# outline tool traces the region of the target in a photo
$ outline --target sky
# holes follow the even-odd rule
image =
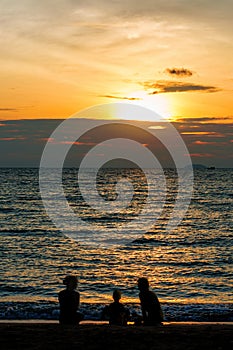
[[[97,130],[94,126],[96,120],[86,119],[81,120],[86,122],[88,127],[86,132],[73,144],[73,134],[76,135],[77,127],[80,126],[80,120],[74,119],[74,128],[71,123],[59,141],[50,136],[62,121],[59,119],[30,119],[26,120],[11,120],[0,123],[0,161],[1,167],[39,167],[42,153],[46,143],[49,142],[55,145],[59,156],[60,149],[62,154],[63,148],[72,144],[71,151],[68,155],[65,162],[65,167],[78,167],[82,159],[93,147],[98,145],[108,139],[118,138],[131,139],[136,141],[151,151],[158,160],[163,168],[170,167],[174,167],[172,155],[166,148],[166,142],[162,146],[154,136],[159,132],[166,132],[167,123],[163,122],[129,121],[136,130],[127,130],[120,121],[120,127],[113,126],[100,128]],[[191,157],[193,164],[201,164],[209,167],[213,166],[221,168],[227,168],[232,167],[232,130],[230,130],[228,124],[218,124],[208,119],[202,118],[203,125],[195,119],[184,119],[173,123],[185,143]],[[110,145],[109,149],[105,148],[104,154],[99,154],[98,149],[95,156],[100,158],[100,163],[109,154],[113,154]],[[186,166],[185,159],[186,153],[183,153],[182,167]],[[142,128],[151,132],[148,135],[141,131]],[[146,160],[142,159],[143,167],[147,167]],[[176,146],[176,142],[174,142],[174,150]],[[123,151],[119,148],[119,152]]]
[[[83,109],[98,104],[121,101],[138,104],[152,109],[179,126],[184,125],[182,130],[196,162],[202,162],[203,158],[209,158],[207,164],[230,166],[232,159],[232,141],[233,101],[232,94],[233,72],[233,27],[232,22],[233,4],[232,0],[217,1],[213,0],[172,0],[168,2],[160,0],[97,1],[81,0],[40,0],[0,0],[0,93],[1,147],[7,152],[12,146],[13,138],[20,138],[21,132],[10,130],[3,126],[12,121],[45,119],[47,124],[49,119],[64,119]],[[216,147],[221,150],[222,163],[215,154]],[[199,133],[186,134],[196,125]],[[30,131],[36,134],[36,128]]]

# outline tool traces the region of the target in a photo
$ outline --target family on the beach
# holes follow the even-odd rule
[[[59,294],[60,313],[59,320],[60,324],[65,325],[73,325],[78,324],[85,317],[78,311],[80,302],[80,294],[76,289],[78,284],[78,280],[76,276],[70,275],[63,280],[63,284],[66,285],[66,289],[62,290]],[[142,321],[139,317],[135,324],[141,324],[150,326],[159,325],[162,323],[163,319],[162,309],[161,308],[160,303],[155,293],[149,289],[149,283],[147,278],[143,277],[138,279],[139,299],[140,299],[142,314]],[[102,314],[102,320],[109,320],[109,325],[127,325],[127,323],[130,319],[130,311],[120,302],[121,296],[120,290],[116,289],[113,293],[113,302],[104,308]]]

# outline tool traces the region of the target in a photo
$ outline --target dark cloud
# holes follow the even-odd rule
[[[12,141],[25,140],[25,138],[23,137],[2,137],[4,138],[0,138],[0,141]]]
[[[14,112],[18,110],[15,108],[0,108],[0,112],[14,111]]]
[[[215,142],[209,141],[204,141],[196,140],[198,141],[194,141],[193,144],[196,145],[201,145],[199,146],[208,145],[216,145],[214,146],[226,145],[229,143],[225,142],[219,142],[213,141]]]
[[[188,119],[184,122],[176,121],[172,123],[176,128],[184,137],[187,141],[192,139],[192,142],[201,138],[202,141],[208,141],[209,143],[211,137],[211,142],[222,142],[226,141],[229,142],[232,137],[231,135],[233,126],[232,123],[226,124],[228,123],[221,123],[214,121],[206,123],[199,122],[199,119],[205,119],[203,118],[191,118],[193,119]],[[219,140],[219,138],[224,138],[224,140]],[[215,138],[217,140],[212,140]]]
[[[233,118],[233,117],[227,116],[225,117],[207,117],[189,118],[177,117],[176,120],[176,122],[179,122],[183,124],[189,124],[187,125],[198,124],[206,124],[214,122],[215,123],[220,122],[220,123],[224,122],[222,121],[231,123]]]
[[[99,96],[102,97],[114,99],[127,100],[133,101],[136,100],[142,100],[142,98],[134,97],[123,97],[112,95],[101,95],[103,96]]]
[[[172,81],[159,81],[155,82],[147,81],[148,82],[143,82],[142,85],[144,86],[145,90],[148,90],[151,95],[155,94],[164,93],[187,92],[201,91],[211,93],[220,91],[220,89],[216,87],[190,83],[185,83],[177,81],[176,82]]]
[[[213,158],[214,156],[215,155],[211,153],[207,153],[203,152],[205,153],[190,153],[190,156],[193,158]]]
[[[194,73],[190,70],[185,68],[168,68],[165,70],[165,74],[166,73],[172,76],[187,77],[194,75],[192,74]]]
[[[17,120],[5,121],[0,128],[0,140],[1,146],[4,152],[0,152],[0,161],[1,167],[38,167],[46,141],[56,142],[51,138],[51,134],[62,121],[57,119],[43,119],[41,120]],[[202,164],[209,166],[213,165],[217,167],[231,167],[230,158],[232,154],[232,143],[233,125],[229,123],[218,123],[210,117],[208,123],[200,123],[206,118],[195,118],[176,121],[172,123],[177,130],[181,135],[195,163],[199,158]],[[89,131],[76,141],[72,149],[67,158],[67,164],[70,166],[76,165],[90,149],[104,140],[118,137],[134,139],[150,149],[162,162],[164,166],[170,165],[170,159],[164,149],[150,134],[141,133],[135,129],[131,129],[125,126],[120,128],[116,125],[112,128],[108,125],[101,129],[96,128],[92,129],[92,125],[96,125],[96,121],[86,119],[85,122]],[[132,121],[132,123],[140,128],[141,125],[150,129],[154,129],[155,133],[162,132],[166,132],[166,122],[156,122]],[[65,135],[57,144],[69,144],[72,136],[76,131],[81,120],[72,119]],[[11,134],[17,126],[18,133]],[[122,125],[122,121],[118,123]]]

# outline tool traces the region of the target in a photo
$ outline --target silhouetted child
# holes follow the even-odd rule
[[[143,321],[144,325],[157,325],[161,324],[163,320],[163,316],[159,300],[154,292],[149,290],[149,284],[148,279],[143,277],[138,279],[138,287],[140,292],[139,295],[141,306]]]
[[[80,302],[80,294],[76,290],[78,284],[78,280],[76,276],[69,275],[63,280],[63,284],[66,285],[66,289],[61,291],[58,296],[59,300],[60,308],[60,313],[59,320],[60,324],[67,325],[75,325],[79,323],[83,318],[82,314],[77,312]]]
[[[119,302],[121,298],[121,293],[120,291],[116,289],[113,293],[113,298],[114,302],[104,308],[102,316],[103,319],[109,319],[109,324],[112,325],[126,325],[130,315],[129,310],[125,308],[123,304]]]

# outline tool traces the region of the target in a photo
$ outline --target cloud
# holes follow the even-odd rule
[[[193,144],[198,145],[214,145],[218,146],[217,145],[219,146],[221,143],[221,145],[225,145],[228,143],[226,142],[214,142],[204,141],[196,140],[198,141],[193,142]]]
[[[136,100],[142,100],[142,98],[136,97],[123,97],[112,95],[101,95],[103,96],[99,96],[102,97],[114,99],[127,100],[133,101]]]
[[[57,126],[61,123],[61,119],[54,119],[28,120],[18,120],[4,121],[4,125],[0,129],[0,135],[1,145],[4,152],[0,152],[0,161],[1,167],[21,167],[26,166],[39,167],[41,157],[46,141],[55,142],[50,136]],[[202,124],[198,122],[199,118],[193,118],[191,122],[188,118],[186,123],[176,122],[172,122],[178,132],[182,133],[182,137],[191,155],[195,160],[200,159],[203,164],[207,166],[213,165],[217,167],[230,167],[232,163],[229,160],[232,154],[232,126],[229,124],[217,124],[213,122]],[[122,137],[129,137],[141,143],[144,147],[148,147],[161,161],[162,166],[170,166],[171,160],[167,150],[148,133],[142,134],[135,129],[128,128],[119,126],[112,128],[108,126],[98,129],[94,128],[92,132],[92,121],[95,126],[96,121],[86,119],[85,122],[90,131],[75,142],[75,147],[71,148],[65,166],[73,166],[79,164],[90,148],[109,138]],[[167,125],[163,122],[151,122],[133,121],[134,125],[140,127],[142,125],[155,131],[164,133]],[[71,120],[71,127],[59,142],[69,144],[80,120]],[[17,126],[18,134],[16,135],[11,133]]]
[[[191,153],[190,156],[193,157],[206,158],[210,158],[214,157],[214,155],[210,153]]]
[[[2,137],[1,139],[0,137],[0,141],[14,141],[21,140],[25,140],[25,137]]]
[[[221,123],[221,124],[226,121],[227,122],[232,123],[232,120],[233,118],[229,116],[225,116],[227,117],[207,117],[189,118],[177,117],[176,120],[176,122],[179,122],[184,124],[188,124],[190,125],[198,123],[199,124],[217,123]]]
[[[220,89],[216,87],[190,83],[185,83],[177,81],[178,82],[170,81],[159,81],[155,82],[147,81],[140,84],[143,85],[145,90],[148,90],[150,95],[152,95],[162,93],[168,93],[187,92],[191,92],[200,91],[207,92],[211,93],[220,91]]]
[[[194,73],[190,70],[185,68],[168,68],[165,70],[165,74],[166,73],[172,76],[176,76],[185,77],[192,76],[193,74]]]
[[[77,142],[69,141],[62,141],[58,142],[54,141],[51,141],[52,143],[57,144],[75,145],[80,146],[95,146],[98,144],[95,142],[81,142],[75,141]]]
[[[232,129],[233,125],[229,123],[216,123],[214,120],[207,123],[203,123],[201,117],[201,122],[199,122],[199,118],[192,118],[190,121],[189,119],[185,122],[176,121],[172,123],[177,129],[188,144],[197,145],[199,144],[194,141],[200,142],[198,141],[209,142],[216,142],[220,143],[225,142],[229,143],[230,139],[232,139]],[[210,116],[210,120],[212,119]]]
[[[224,135],[218,132],[212,131],[189,131],[185,132],[181,132],[181,134],[186,135],[200,135],[211,136],[213,135],[219,137],[223,137]]]
[[[218,132],[212,131],[205,131],[199,132],[191,131],[189,132],[181,132],[182,135],[185,135],[192,138],[194,137],[194,138],[198,136],[204,136],[208,138],[223,138],[227,135],[226,134]]]
[[[167,128],[165,126],[159,125],[151,125],[153,126],[149,126],[148,129],[157,130],[161,130]]]
[[[217,34],[221,39],[221,32],[216,25],[210,27],[212,31],[208,30],[208,19],[221,18],[228,32],[231,27],[225,18],[230,15],[229,3],[225,7],[224,0],[219,3],[206,1],[205,3],[178,1],[165,2],[161,0],[155,1],[149,0],[145,2],[130,0],[126,2],[101,0],[97,2],[89,0],[58,0],[55,7],[52,1],[21,0],[8,2],[2,1],[0,7],[1,18],[0,29],[3,34],[0,41],[3,52],[1,56],[5,61],[6,67],[10,66],[13,71],[11,84],[15,83],[14,76],[14,70],[31,75],[32,70],[39,76],[74,86],[79,82],[79,86],[85,86],[85,93],[96,91],[98,86],[98,93],[110,90],[112,84],[107,82],[127,77],[134,79],[137,74],[143,74],[145,80],[161,60],[167,62],[162,69],[176,65],[174,69],[181,69],[179,65],[186,64],[193,65],[193,49],[196,55],[196,46],[200,49],[199,56],[205,55],[206,43],[211,43],[210,50],[208,45],[208,58],[213,56],[212,45],[217,39],[212,27],[216,29]],[[224,9],[224,15],[220,16],[215,7]],[[108,89],[104,91],[105,85],[109,84]],[[201,37],[202,45],[198,44]],[[11,57],[10,63],[7,57]]]
[[[14,111],[19,111],[15,108],[0,108],[0,112],[5,112],[12,111],[16,112]]]

